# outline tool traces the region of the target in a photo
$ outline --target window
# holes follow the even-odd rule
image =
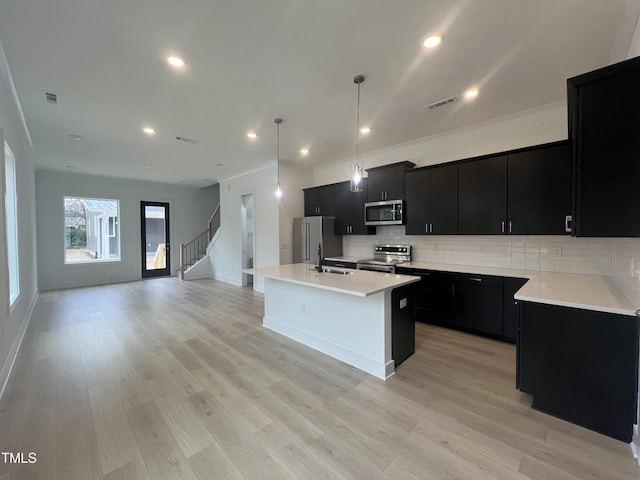
[[[16,167],[15,158],[6,141],[4,145],[5,169],[5,184],[6,186],[5,195],[7,250],[9,277],[9,284],[10,306],[14,303],[20,293],[19,276],[18,228],[17,205],[16,172]]]
[[[119,201],[114,199],[105,199],[74,197],[64,197],[65,263],[69,264],[114,261],[120,261],[119,205]]]

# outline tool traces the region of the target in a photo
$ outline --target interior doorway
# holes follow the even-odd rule
[[[141,237],[142,278],[162,276],[169,276],[171,272],[170,266],[169,203],[141,201],[140,207]]]
[[[241,214],[242,236],[242,269],[254,268],[255,248],[255,219],[254,196],[253,192],[241,196]],[[244,273],[242,275],[242,286],[253,285],[253,275]]]

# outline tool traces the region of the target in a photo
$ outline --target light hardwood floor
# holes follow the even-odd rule
[[[0,479],[57,479],[61,480],[172,479],[461,479],[640,479],[640,472],[627,445],[530,409],[530,398],[514,389],[515,348],[511,345],[418,323],[416,352],[386,383],[261,327],[264,300],[258,292],[209,280],[183,282],[169,277],[125,284],[41,293],[7,390],[0,402],[0,452],[36,452],[38,463],[13,465],[0,462]]]

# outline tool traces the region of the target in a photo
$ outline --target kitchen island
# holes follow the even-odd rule
[[[394,373],[395,366],[392,353],[392,290],[419,281],[421,277],[356,270],[331,268],[332,272],[318,272],[309,264],[291,264],[247,270],[243,272],[264,277],[265,311],[262,324],[270,329],[382,379],[385,379]],[[408,308],[406,299],[399,299],[397,309]]]

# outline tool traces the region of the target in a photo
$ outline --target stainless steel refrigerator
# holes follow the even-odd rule
[[[312,217],[296,218],[293,222],[293,259],[294,263],[299,263],[318,264],[318,251],[320,245],[323,258],[342,256],[342,237],[335,234],[335,217],[310,216]]]

